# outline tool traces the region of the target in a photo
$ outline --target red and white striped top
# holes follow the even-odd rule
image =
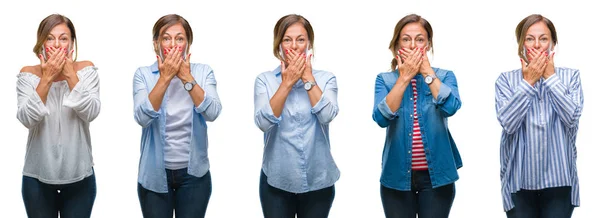
[[[412,170],[427,170],[428,168],[422,140],[420,128],[418,120],[417,109],[417,93],[416,78],[411,80],[413,95],[414,102],[413,117],[413,131],[412,138],[413,136],[412,145]]]

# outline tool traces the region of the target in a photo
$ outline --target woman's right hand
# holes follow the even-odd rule
[[[532,86],[541,78],[545,70],[547,63],[547,54],[544,52],[538,52],[534,53],[534,51],[528,49],[528,54],[529,64],[526,64],[522,58],[519,60],[521,61],[523,78]]]
[[[288,64],[287,68],[283,60],[281,63],[282,79],[282,83],[291,87],[292,86],[300,79],[304,72],[304,68],[306,67],[305,61],[306,63],[306,58],[305,54],[300,54],[290,58],[291,59],[287,61]],[[289,50],[288,52],[285,53],[289,53]]]
[[[169,82],[175,76],[176,76],[179,71],[180,67],[183,62],[183,60],[181,57],[181,49],[177,48],[174,48],[167,51],[167,49],[162,49],[164,50],[160,52],[163,52],[165,58],[164,62],[158,55],[157,57],[158,65],[160,76],[168,80]]]
[[[59,49],[54,48],[50,49],[46,49],[46,53],[50,55],[49,59],[45,60],[41,54],[39,55],[41,70],[42,68],[42,80],[47,82],[51,82],[58,77],[61,73],[64,65],[66,61],[66,50],[62,48],[57,48]]]
[[[423,53],[420,48],[416,48],[411,50],[407,49],[398,50],[396,57],[398,64],[399,77],[398,80],[406,82],[410,81],[419,71],[421,67],[423,60]]]

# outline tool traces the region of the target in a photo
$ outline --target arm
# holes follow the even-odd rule
[[[282,111],[283,105],[287,96],[291,89],[291,87],[287,87],[282,83],[277,91],[273,97],[269,100],[268,88],[265,82],[261,79],[261,75],[256,78],[254,89],[254,107],[255,111],[254,116],[255,124],[264,132],[266,132],[281,121],[281,117],[280,116]],[[276,105],[281,104],[279,107],[279,116],[276,116],[272,107],[272,105]]]
[[[308,91],[309,98],[312,106],[311,113],[316,115],[320,123],[326,125],[330,123],[336,116],[339,110],[337,102],[337,84],[336,77],[334,76],[329,79],[325,85],[325,90],[323,93],[318,86],[313,87],[312,89]]]
[[[433,97],[433,103],[441,110],[444,117],[449,117],[455,114],[462,105],[459,94],[458,89],[456,77],[452,71],[448,71],[442,82],[440,79],[434,79],[432,83],[428,85],[432,93]],[[434,73],[433,71],[430,73]]]
[[[208,121],[214,121],[219,115],[221,111],[222,107],[216,88],[217,83],[212,69],[209,69],[210,71],[205,79],[204,89],[197,84],[195,86],[189,93],[194,103],[195,107],[195,112],[201,114]]]
[[[149,95],[146,88],[146,81],[142,74],[141,69],[138,69],[135,73],[133,83],[134,110],[134,117],[137,123],[144,128],[151,124],[156,118],[158,120],[159,114],[154,108],[150,100]]]
[[[78,117],[87,122],[93,121],[99,114],[101,106],[99,95],[99,80],[97,72],[97,68],[95,68],[92,63],[91,68],[83,69],[86,71],[80,71],[81,73],[76,74],[75,77],[78,77],[77,81],[63,103],[63,106],[68,107],[74,110]]]
[[[31,80],[24,73],[20,73],[18,77],[17,86],[17,97],[18,103],[17,118],[26,128],[30,129],[34,127],[43,120],[45,116],[49,115],[49,111],[46,107],[41,98],[37,92]]]
[[[520,77],[518,79],[519,82],[517,87],[510,87],[509,82],[506,74],[502,74],[496,81],[495,90],[495,101],[497,118],[503,128],[508,134],[512,134],[521,127],[528,111],[531,106],[531,98],[534,98],[535,94],[535,90],[527,81]]]
[[[549,89],[551,107],[556,112],[563,123],[569,127],[573,127],[577,124],[580,117],[583,106],[583,95],[579,73],[579,71],[575,71],[568,87],[563,84],[557,74],[554,74],[544,81],[544,83]]]
[[[380,127],[386,127],[390,125],[390,121],[397,118],[396,112],[400,107],[404,93],[409,82],[402,82],[399,78],[390,91],[388,92],[385,82],[382,75],[378,75],[376,79],[375,90],[375,99],[372,118]]]

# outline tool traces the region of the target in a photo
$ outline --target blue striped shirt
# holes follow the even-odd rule
[[[495,91],[497,118],[503,128],[500,149],[502,193],[504,210],[508,211],[515,206],[510,195],[522,189],[531,190],[538,190],[555,187],[568,186],[572,187],[571,200],[572,205],[579,206],[579,188],[576,165],[577,154],[575,145],[579,119],[583,106],[583,96],[578,70],[556,67],[555,74],[546,79],[542,78],[532,86],[523,79],[522,70],[520,69],[502,73],[496,82]]]

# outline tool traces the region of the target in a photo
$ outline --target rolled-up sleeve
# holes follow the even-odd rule
[[[146,127],[152,123],[156,119],[158,119],[160,112],[155,111],[149,99],[146,81],[140,68],[134,73],[133,87],[134,109],[134,117],[137,123],[142,127]]]
[[[79,118],[87,122],[91,122],[98,116],[100,112],[101,104],[99,94],[99,77],[97,73],[97,67],[93,66],[85,68],[77,73],[79,81],[74,87],[63,102],[63,106],[73,109]]]
[[[268,88],[266,83],[261,79],[259,74],[255,81],[254,92],[254,110],[255,108],[254,119],[255,123],[261,131],[266,132],[281,121],[281,116],[277,118],[274,114],[270,104],[270,96],[268,92]]]
[[[222,107],[217,91],[217,83],[212,69],[208,68],[207,71],[210,72],[206,74],[206,78],[204,80],[204,84],[201,86],[204,91],[204,100],[195,108],[195,112],[203,115],[206,121],[214,121],[219,115],[221,111]]]
[[[39,96],[36,91],[36,87],[33,82],[31,76],[26,73],[21,73],[18,75],[17,86],[17,97],[18,103],[17,118],[23,125],[29,129],[34,127],[43,120],[45,116],[49,115],[49,110],[44,104]]]
[[[433,103],[441,110],[444,117],[449,117],[455,114],[461,106],[461,102],[456,78],[452,71],[448,71],[446,75],[441,82],[441,83],[437,98],[433,98]]]
[[[332,76],[326,83],[322,92],[322,95],[319,101],[315,105],[315,106],[311,108],[311,113],[316,115],[320,123],[326,125],[330,123],[337,115],[339,109],[337,101],[337,93],[338,91],[336,77]]]
[[[386,99],[387,94],[388,95],[389,91],[385,85],[385,81],[381,75],[378,75],[376,79],[375,88],[375,92],[373,112],[372,117],[375,122],[381,127],[386,127],[390,125],[390,121],[396,119],[397,115],[393,112],[391,110],[387,104]]]

